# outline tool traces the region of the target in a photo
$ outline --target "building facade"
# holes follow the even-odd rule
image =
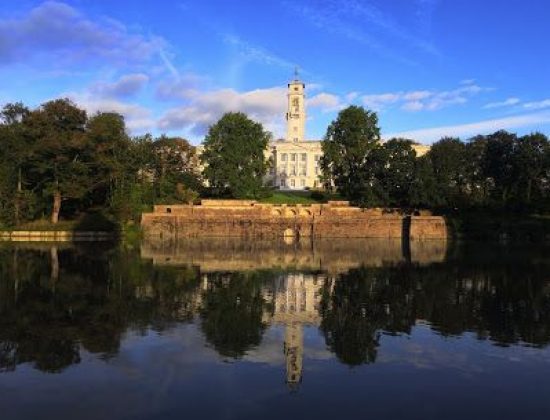
[[[287,124],[287,131],[286,138],[272,142],[269,146],[268,155],[272,164],[267,180],[270,185],[280,189],[299,190],[321,188],[320,174],[321,176],[320,160],[322,154],[321,141],[305,141],[306,108],[305,103],[305,84],[296,77],[288,84],[286,120]]]

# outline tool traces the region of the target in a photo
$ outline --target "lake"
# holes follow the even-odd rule
[[[550,247],[428,241],[405,244],[388,240],[339,240],[297,243],[211,239],[174,242],[52,244],[32,243],[0,244],[0,406],[2,419],[72,418],[85,419],[279,419],[283,418],[548,419],[550,415]]]

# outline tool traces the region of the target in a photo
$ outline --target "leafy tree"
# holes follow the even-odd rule
[[[170,138],[163,135],[153,143],[155,163],[154,175],[156,188],[159,200],[165,203],[183,202],[186,203],[191,202],[198,197],[198,191],[202,190],[202,185],[198,171],[198,160],[196,154],[196,149],[190,145],[188,141],[182,138]]]
[[[366,110],[362,107],[351,106],[339,112],[337,119],[330,124],[322,143],[323,156],[321,160],[321,166],[325,183],[329,186],[332,182],[337,190],[348,199],[358,200],[364,192],[364,188],[370,186],[372,172],[368,171],[369,156],[380,147],[380,130],[378,126],[378,119],[376,113]]]
[[[52,198],[51,215],[51,220],[54,224],[58,222],[63,200],[81,198],[89,189],[91,182],[90,175],[91,151],[88,139],[84,132],[87,120],[86,112],[80,109],[68,99],[59,99],[45,103],[38,109],[30,113],[28,118],[31,134],[35,139],[31,164],[35,179],[41,190]]]
[[[484,175],[492,182],[493,195],[500,200],[504,205],[507,201],[517,174],[515,170],[515,152],[517,140],[517,135],[504,131],[499,131],[487,136],[487,141],[484,158],[481,164]]]
[[[533,133],[525,136],[518,139],[517,147],[515,153],[515,171],[518,175],[518,186],[520,189],[519,194],[527,203],[531,203],[532,194],[534,187],[541,187],[540,183],[546,181],[545,170],[547,167],[546,157],[548,153],[549,145],[547,137],[541,133]]]
[[[255,198],[261,195],[264,191],[263,179],[268,168],[268,162],[265,156],[265,152],[271,135],[263,129],[262,125],[249,119],[245,114],[238,112],[236,113],[226,113],[217,123],[210,127],[204,142],[204,150],[200,158],[201,162],[204,166],[203,173],[211,188],[214,195],[221,196],[227,195],[236,198]]]
[[[18,225],[23,217],[23,213],[25,204],[29,205],[29,196],[28,191],[24,191],[24,167],[29,157],[30,146],[29,138],[25,121],[29,114],[29,109],[21,103],[9,103],[5,105],[0,113],[0,118],[3,122],[0,126],[0,162],[2,175],[0,178],[0,191],[3,198],[2,206],[8,219]]]
[[[381,180],[381,183],[388,196],[388,205],[395,206],[405,207],[410,206],[412,189],[415,177],[416,162],[416,153],[412,146],[414,144],[412,140],[396,138],[398,139],[392,139],[383,144],[383,149],[385,154],[386,160],[384,167],[384,173]]]
[[[90,175],[93,179],[90,194],[92,203],[106,207],[116,188],[121,187],[124,183],[127,175],[130,170],[128,159],[129,150],[131,145],[127,134],[123,116],[116,113],[98,113],[88,120],[86,127],[86,134],[92,154],[90,165]]]
[[[452,207],[456,207],[461,204],[466,183],[465,160],[465,144],[457,138],[446,137],[433,144],[429,152],[429,157],[431,161],[436,181],[439,189],[439,193],[444,200],[446,205]]]

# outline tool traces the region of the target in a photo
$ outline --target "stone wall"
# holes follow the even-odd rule
[[[390,238],[399,239],[405,236],[414,239],[444,239],[448,236],[445,221],[442,217],[428,216],[416,216],[408,217],[397,211],[378,209],[362,209],[341,201],[324,204],[300,205],[282,205],[264,204],[248,200],[204,200],[203,205],[157,205],[152,213],[143,213],[142,218],[142,227],[146,236],[162,238],[181,237],[232,237],[255,238],[305,237],[320,238]]]

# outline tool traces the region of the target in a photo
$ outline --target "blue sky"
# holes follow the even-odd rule
[[[550,135],[550,26],[550,2],[546,0],[266,0],[184,0],[180,1],[124,0],[69,0],[62,2],[21,0],[0,4],[0,104],[19,100],[33,107],[56,97],[69,97],[90,112],[115,111],[125,114],[131,134],[164,133],[186,137],[196,144],[201,141],[209,125],[227,111],[242,111],[265,125],[277,137],[284,135],[285,89],[296,65],[306,85],[308,100],[307,139],[320,139],[339,110],[352,103],[377,111],[384,138],[400,134],[428,144],[447,134],[463,138],[504,128],[521,134],[537,130]]]

